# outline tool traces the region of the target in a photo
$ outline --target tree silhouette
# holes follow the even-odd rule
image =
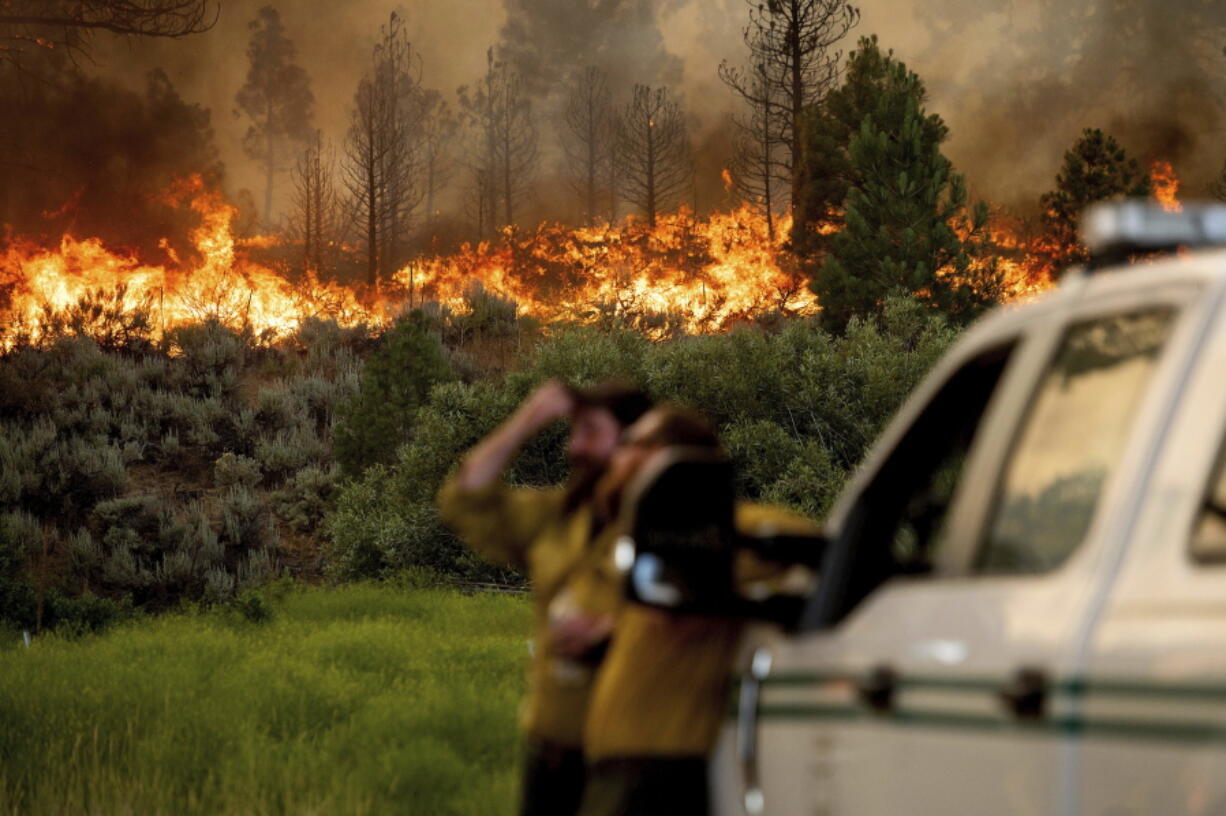
[[[1130,158],[1114,138],[1098,129],[1085,129],[1074,145],[1065,153],[1062,168],[1056,179],[1056,188],[1040,197],[1044,233],[1043,242],[1054,269],[1061,270],[1072,264],[1083,263],[1089,259],[1088,251],[1080,242],[1078,234],[1080,219],[1086,207],[1095,202],[1127,196],[1147,196],[1150,192],[1150,181],[1135,159]]]
[[[33,53],[60,49],[74,53],[86,53],[91,34],[100,31],[121,35],[179,38],[209,30],[216,22],[221,6],[213,0],[4,0],[0,5],[0,60],[20,67],[23,58]]]
[[[610,166],[614,160],[616,129],[616,115],[613,105],[612,95],[605,73],[596,67],[588,67],[578,78],[567,97],[563,114],[562,143],[571,184],[583,204],[584,222],[590,225],[595,222],[602,208],[601,203],[602,194],[610,179]]]
[[[339,199],[334,180],[334,158],[331,150],[324,145],[321,132],[316,131],[314,138],[300,156],[293,172],[294,191],[293,200],[292,231],[303,241],[303,268],[320,274],[330,267],[332,247],[338,234]]]
[[[247,53],[249,65],[246,81],[236,95],[237,109],[251,121],[243,140],[244,150],[249,157],[260,161],[264,168],[265,188],[263,216],[266,225],[271,224],[275,176],[289,167],[285,159],[295,151],[287,143],[306,143],[312,136],[311,122],[314,99],[306,71],[295,63],[295,47],[284,31],[279,14],[273,6],[263,6],[248,27],[251,32]]]
[[[462,86],[458,91],[460,103],[472,142],[469,161],[478,234],[484,237],[491,235],[497,224],[514,225],[517,206],[531,195],[538,158],[538,134],[532,118],[532,106],[523,78],[504,62],[496,61],[492,48],[487,51],[487,72],[472,90]]]
[[[691,152],[684,116],[666,87],[654,89],[638,84],[633,91],[633,96],[618,121],[617,157],[623,195],[643,212],[651,226],[655,227],[659,211],[675,205],[692,180]]]
[[[451,181],[454,167],[453,144],[459,130],[459,122],[447,103],[437,91],[429,91],[424,94],[421,114],[422,152],[421,167],[425,209],[425,227],[427,240],[433,236],[438,198]]]
[[[820,100],[838,81],[840,55],[833,47],[860,21],[859,9],[842,0],[747,0],[750,21],[743,32],[743,38],[750,52],[749,69],[733,67],[726,61],[720,64],[719,73],[724,82],[748,103],[754,112],[763,111],[784,150],[781,162],[788,175],[792,176],[791,203],[795,204],[799,193],[793,170],[799,164],[801,119],[806,108]]]
[[[404,239],[423,194],[418,176],[423,153],[421,119],[424,94],[422,90],[420,61],[408,40],[400,16],[392,12],[372,55],[371,66],[359,82],[346,145],[343,167],[344,183],[349,193],[351,219],[361,229],[367,264],[367,283],[373,287],[403,262]]]
[[[748,116],[733,115],[732,120],[737,132],[733,144],[733,158],[730,170],[735,190],[742,199],[757,207],[765,216],[768,237],[775,236],[775,214],[781,200],[785,200],[789,182],[788,166],[778,125],[778,118],[771,112],[775,92],[763,71],[759,68],[754,70],[754,99],[750,101],[751,111]]]

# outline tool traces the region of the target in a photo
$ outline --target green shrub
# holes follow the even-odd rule
[[[259,467],[268,477],[270,482],[275,483],[310,465],[318,466],[328,464],[332,456],[326,441],[312,427],[300,427],[291,430],[278,432],[274,437],[263,439],[256,443],[254,454]]]
[[[262,476],[259,462],[251,458],[227,452],[220,457],[214,462],[213,475],[214,483],[221,487],[228,487],[238,484],[253,488],[261,482]]]
[[[723,444],[735,463],[739,495],[752,496],[762,496],[769,486],[783,478],[801,453],[804,444],[775,422],[768,420],[741,420],[725,428],[722,437]]]
[[[36,595],[27,570],[27,563],[29,556],[41,542],[42,530],[36,519],[25,513],[0,513],[0,623],[17,628],[34,629],[36,606]]]
[[[270,500],[275,513],[294,531],[300,533],[312,533],[317,530],[335,501],[340,489],[339,485],[340,473],[336,466],[326,469],[317,466],[308,466],[291,476],[280,490],[273,493]]]
[[[244,620],[250,623],[259,624],[265,623],[271,620],[273,616],[273,611],[263,594],[256,590],[244,590],[234,599],[232,606]]]
[[[389,461],[398,446],[408,439],[416,412],[436,384],[450,380],[452,375],[438,338],[429,330],[426,317],[415,311],[386,334],[380,347],[364,365],[360,390],[340,408],[334,431],[334,447],[336,460],[347,475],[356,475],[372,464]]]
[[[554,377],[584,387],[613,377],[640,383],[644,382],[643,362],[654,349],[641,334],[629,331],[615,331],[603,332],[590,329],[571,329],[560,332],[537,346],[527,371],[531,382],[538,383]]]
[[[276,386],[263,388],[258,392],[255,419],[259,427],[267,433],[273,433],[307,424],[306,416],[291,390],[282,382]]]
[[[264,546],[270,541],[271,527],[266,509],[255,493],[247,485],[235,484],[226,491],[221,500],[222,530],[222,538],[227,544],[245,549],[252,549]]]
[[[497,575],[497,569],[480,563],[440,527],[433,501],[439,485],[464,452],[498,425],[538,383],[551,376],[583,384],[619,376],[644,383],[655,398],[687,403],[714,418],[738,469],[738,493],[745,498],[782,504],[814,517],[825,514],[848,474],[915,384],[955,337],[946,323],[912,301],[896,300],[887,303],[879,320],[853,321],[844,337],[832,337],[815,321],[789,320],[778,333],[746,328],[727,335],[691,337],[655,344],[628,332],[563,331],[541,342],[524,370],[497,381],[451,382],[436,386],[416,415],[413,433],[391,462],[344,486],[325,525],[327,568],[341,578],[381,576],[405,568],[428,567],[450,575]],[[511,485],[557,484],[567,477],[562,423],[531,440],[506,473]]]
[[[60,635],[77,636],[102,632],[116,624],[132,618],[136,614],[129,597],[118,601],[99,597],[88,591],[74,597],[54,590],[47,593],[44,611],[44,628],[51,629]]]
[[[228,397],[238,389],[239,377],[246,361],[247,343],[245,338],[214,319],[201,323],[180,326],[170,331],[168,337],[171,350],[180,356],[176,360],[181,387],[193,396],[210,397]]]
[[[393,472],[385,466],[379,465],[369,469],[363,477],[345,488],[339,496],[336,509],[328,518],[325,554],[328,572],[334,577],[345,580],[382,577],[407,569],[424,567],[441,574],[478,579],[505,579],[510,573],[484,563],[461,545],[442,527],[432,502],[404,502]]]

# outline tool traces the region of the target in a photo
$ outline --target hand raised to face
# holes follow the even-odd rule
[[[543,427],[554,421],[570,417],[576,409],[576,402],[574,391],[558,380],[549,380],[537,388],[522,404],[519,411],[535,428]]]

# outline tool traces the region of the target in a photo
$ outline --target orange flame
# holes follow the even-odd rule
[[[1154,198],[1166,212],[1182,212],[1182,206],[1178,198],[1178,192],[1180,185],[1180,180],[1171,163],[1164,160],[1158,160],[1153,162],[1150,168],[1150,179]]]
[[[167,202],[187,206],[200,216],[200,225],[191,231],[191,242],[200,258],[190,265],[181,261],[164,240],[172,265],[147,265],[131,254],[111,251],[97,238],[80,240],[65,234],[57,248],[49,249],[18,241],[0,253],[0,312],[8,323],[23,327],[34,340],[40,338],[49,313],[69,309],[90,293],[122,289],[124,308],[149,307],[160,329],[211,318],[233,326],[246,326],[271,336],[283,336],[307,316],[332,316],[349,323],[370,317],[350,289],[320,282],[310,273],[301,284],[292,284],[283,274],[244,258],[230,228],[237,211],[215,190],[207,189],[198,175],[177,183],[166,195]]]
[[[716,332],[767,315],[812,315],[820,309],[802,270],[784,246],[792,228],[791,217],[776,218],[770,235],[764,213],[750,205],[698,219],[689,209],[659,216],[655,228],[634,217],[621,223],[579,228],[547,223],[530,230],[505,228],[496,239],[411,263],[395,273],[379,295],[321,281],[311,272],[293,282],[285,270],[252,259],[257,250],[283,243],[276,234],[237,239],[232,231],[237,209],[195,175],[174,185],[163,197],[168,204],[191,210],[199,221],[179,253],[164,239],[165,259],[157,263],[105,246],[100,239],[66,236],[53,248],[18,240],[0,247],[0,323],[38,339],[55,313],[74,307],[86,296],[103,290],[122,295],[124,309],[147,308],[159,331],[210,318],[275,339],[289,334],[307,317],[332,317],[343,325],[385,322],[402,308],[433,300],[457,311],[467,309],[475,286],[515,302],[520,312],[545,322],[567,321],[634,326],[657,338],[679,331]],[[1028,298],[1050,286],[1053,276],[1039,239],[1025,239],[1020,225],[998,215],[988,225],[1005,301]],[[825,235],[840,229],[841,215],[835,211],[817,228]],[[11,347],[16,330],[0,335],[0,349]]]
[[[399,271],[394,279],[416,300],[428,299],[461,309],[466,294],[474,285],[518,303],[522,311],[544,320],[594,321],[603,318],[626,319],[672,316],[685,331],[721,331],[736,322],[771,312],[793,315],[815,313],[817,304],[798,269],[784,260],[780,247],[791,223],[778,223],[773,240],[765,240],[765,218],[748,205],[699,220],[687,209],[659,217],[653,229],[637,218],[620,224],[575,229],[547,223],[529,232],[506,229],[496,241],[464,246],[459,253],[414,264]]]

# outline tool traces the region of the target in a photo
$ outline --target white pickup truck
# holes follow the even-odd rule
[[[751,665],[740,684],[738,709],[718,752],[713,775],[717,812],[805,816],[1069,814],[1226,814],[1226,252],[1199,247],[1226,245],[1226,210],[1205,207],[1173,215],[1126,203],[1092,213],[1087,241],[1103,254],[1180,245],[1192,248],[1158,260],[1070,272],[1055,291],[1031,304],[999,310],[972,327],[925,380],[885,432],[829,517],[819,581],[792,633],[756,632]]]

